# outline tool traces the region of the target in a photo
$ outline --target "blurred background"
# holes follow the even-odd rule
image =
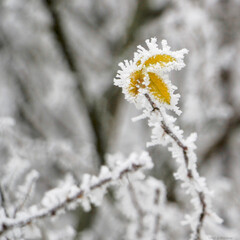
[[[107,154],[120,152],[126,155],[132,152],[146,149],[146,143],[150,138],[150,130],[145,121],[134,123],[130,120],[141,113],[124,100],[120,89],[112,85],[120,61],[132,58],[138,44],[145,46],[145,39],[157,36],[159,44],[162,39],[166,39],[173,50],[186,48],[190,51],[186,58],[186,67],[180,72],[172,73],[171,78],[181,94],[180,108],[183,112],[177,121],[187,136],[195,130],[198,135],[197,148],[199,172],[207,178],[210,189],[214,190],[214,208],[225,221],[220,231],[227,237],[239,236],[240,208],[240,23],[240,0],[100,0],[0,0],[0,165],[0,180],[11,204],[15,200],[14,190],[29,169],[37,169],[40,174],[36,192],[31,202],[38,202],[45,191],[55,187],[68,173],[78,182],[84,173],[97,173],[100,166],[105,163]],[[110,195],[101,209],[94,209],[89,213],[83,213],[80,209],[63,217],[54,224],[43,220],[39,225],[42,230],[40,239],[121,239],[125,224]],[[172,176],[177,167],[168,150],[160,146],[148,149],[155,163],[155,168],[151,174],[157,178],[163,180],[167,187],[167,200],[178,208],[180,221],[188,205],[182,200],[178,184]],[[75,229],[76,233],[63,238],[61,228],[67,224]],[[186,232],[179,224],[171,237],[185,236]],[[14,119],[15,123],[12,131],[7,129]],[[9,179],[11,175],[11,184],[7,184]]]

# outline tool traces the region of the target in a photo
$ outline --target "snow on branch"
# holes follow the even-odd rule
[[[187,194],[190,194],[191,198],[191,202],[195,209],[195,213],[191,216],[187,215],[184,223],[190,225],[192,230],[191,240],[198,240],[202,239],[205,234],[203,226],[205,221],[205,217],[211,217],[216,223],[221,223],[222,221],[212,210],[211,193],[206,185],[205,178],[199,176],[197,169],[196,163],[197,159],[196,155],[194,151],[196,147],[194,143],[197,137],[195,133],[191,134],[186,140],[182,137],[183,131],[179,127],[174,125],[175,119],[171,117],[166,113],[164,109],[156,108],[150,100],[149,102],[152,107],[152,111],[149,116],[149,126],[153,127],[152,134],[152,141],[147,145],[151,146],[159,144],[165,145],[170,144],[172,145],[167,149],[172,153],[173,159],[174,157],[179,165],[178,171],[174,175],[176,179],[182,181],[182,186],[185,190]],[[148,96],[149,100],[151,98]]]
[[[83,177],[82,184],[79,186],[72,184],[66,184],[66,180],[64,186],[53,189],[47,192],[39,205],[34,205],[26,210],[17,212],[15,218],[8,217],[0,207],[0,235],[1,235],[12,229],[23,227],[32,223],[39,219],[57,215],[68,209],[76,208],[80,203],[86,211],[90,209],[90,203],[99,206],[107,188],[132,173],[138,172],[138,170],[149,169],[153,166],[151,159],[146,151],[140,154],[132,153],[126,161],[122,161],[111,170],[106,166],[102,167],[98,176],[92,176],[86,173]],[[21,208],[17,209],[21,211]],[[36,177],[35,173],[34,177]]]
[[[115,85],[121,87],[126,99],[135,104],[137,108],[143,109],[143,114],[133,120],[139,120],[144,118],[148,118],[148,124],[152,129],[151,142],[146,145],[151,146],[162,144],[164,146],[171,145],[168,149],[179,165],[177,172],[174,174],[175,178],[182,181],[182,186],[191,197],[191,202],[196,210],[192,216],[187,216],[185,223],[190,225],[192,232],[190,239],[195,240],[207,239],[208,237],[204,231],[204,224],[208,216],[219,223],[222,220],[212,211],[211,194],[205,183],[205,178],[199,176],[196,165],[197,159],[196,155],[194,151],[196,147],[194,143],[196,139],[196,133],[191,134],[186,140],[183,137],[183,131],[173,123],[177,120],[167,113],[166,110],[173,110],[178,116],[181,112],[177,106],[180,95],[175,93],[177,87],[173,85],[169,79],[168,73],[172,70],[179,70],[185,66],[183,61],[184,55],[189,52],[185,49],[178,51],[171,51],[165,40],[162,41],[162,49],[159,50],[156,37],[146,41],[148,49],[138,46],[138,50],[135,54],[133,60],[129,61],[125,60],[124,63],[120,63],[121,70],[119,70],[117,76],[114,80]]]

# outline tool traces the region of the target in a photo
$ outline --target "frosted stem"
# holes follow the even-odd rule
[[[144,228],[145,228],[143,219],[146,214],[142,208],[141,207],[139,202],[134,188],[130,181],[129,180],[128,188],[130,196],[132,203],[136,210],[138,215],[138,228],[136,232],[136,236],[139,238],[141,238],[143,235]]]
[[[0,206],[2,206],[5,216],[9,217],[9,215],[7,209],[5,195],[3,187],[2,187],[0,183],[0,199],[1,203],[0,201]]]
[[[176,136],[170,128],[165,121],[163,117],[162,116],[161,124],[162,129],[164,130],[165,134],[169,135],[182,150],[184,158],[185,165],[187,172],[187,177],[190,181],[194,181],[197,179],[195,179],[192,171],[189,167],[188,147]],[[207,208],[206,199],[204,192],[200,191],[200,193],[196,188],[195,190],[198,196],[200,204],[201,204],[201,212],[198,219],[198,223],[195,230],[193,232],[193,236],[194,236],[193,240],[201,240],[201,236],[200,236],[206,214],[207,214],[206,209]],[[145,96],[152,108],[152,111],[155,112],[157,111],[162,115],[160,109],[156,107],[156,105],[148,94],[146,92]]]
[[[159,232],[160,224],[160,217],[161,217],[159,212],[157,212],[157,213],[154,220],[153,238],[152,240],[157,240],[157,236]],[[158,206],[160,201],[160,196],[161,192],[160,188],[158,188],[155,190],[155,194],[154,203],[152,203],[156,206]]]
[[[23,217],[10,218],[6,216],[6,218],[0,220],[0,236],[7,231],[11,229],[19,227],[23,227],[30,224],[34,221],[50,216],[55,216],[58,212],[67,208],[71,204],[84,197],[89,193],[80,187],[74,194],[66,196],[66,198],[59,203],[59,202],[49,208],[42,208],[38,209],[36,213],[27,215]],[[143,162],[131,162],[127,165],[119,166],[119,169],[113,170],[110,176],[108,176],[101,178],[95,183],[90,185],[88,189],[91,191],[105,187],[112,183],[116,182],[129,173],[137,171],[141,168],[146,167],[147,163]],[[2,192],[1,195],[2,197]]]
[[[36,179],[32,179],[32,180],[28,187],[24,197],[23,199],[15,209],[14,211],[13,218],[15,218],[17,213],[23,208],[27,201],[30,196],[31,192],[32,192],[32,188],[33,188],[36,181]]]

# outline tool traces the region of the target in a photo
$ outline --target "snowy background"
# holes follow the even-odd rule
[[[161,229],[162,235],[155,239],[188,239],[190,229],[180,224],[191,208],[188,198],[173,177],[176,165],[166,147],[158,146],[146,149],[146,142],[150,140],[151,130],[145,120],[133,123],[131,119],[141,113],[134,106],[125,101],[120,89],[112,84],[119,68],[117,64],[125,59],[131,59],[139,43],[145,47],[145,38],[157,37],[159,42],[165,38],[174,51],[187,47],[189,53],[185,59],[186,66],[182,71],[170,74],[181,95],[179,106],[183,113],[177,121],[187,137],[191,132],[197,132],[198,136],[197,143],[198,168],[201,175],[206,177],[209,187],[213,192],[213,208],[224,221],[222,225],[212,226],[207,223],[206,228],[214,239],[239,239],[240,229],[240,100],[240,0],[234,0],[86,0],[0,0],[0,205],[0,223],[5,216],[15,218],[17,214],[40,202],[49,190],[60,186],[79,185],[84,173],[98,174],[101,165],[106,164],[108,158],[119,159],[133,152],[148,151],[153,160],[155,167],[146,174],[163,181],[166,186],[166,205],[161,212],[164,220]],[[118,200],[124,193],[124,185],[127,181],[120,184],[123,188],[117,195],[111,188],[99,208],[94,207],[88,212],[83,211],[82,207],[75,207],[63,215],[44,218],[23,228],[17,228],[4,235],[0,235],[0,239],[53,239],[110,240],[131,239],[131,233],[127,233],[129,222],[136,220],[130,213],[132,207],[127,198],[122,201]],[[141,191],[146,194],[148,184],[153,185],[150,180],[144,183]],[[107,157],[116,153],[115,157]]]

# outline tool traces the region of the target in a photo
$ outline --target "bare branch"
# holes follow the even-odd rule
[[[97,107],[96,109],[97,104],[91,104],[87,93],[84,88],[84,74],[76,60],[74,54],[73,50],[70,45],[64,29],[63,21],[60,14],[56,8],[56,1],[52,0],[44,0],[45,5],[49,13],[52,18],[52,32],[56,43],[64,60],[65,60],[68,68],[71,72],[72,76],[75,81],[78,93],[77,97],[80,97],[80,100],[84,103],[87,114],[91,123],[92,130],[94,134],[96,147],[100,160],[101,164],[103,164],[105,160],[104,161],[104,156],[106,152],[105,149],[106,148],[101,124],[100,119],[101,114],[99,114]]]
[[[232,134],[232,132],[233,134],[238,127],[239,129],[240,123],[240,116],[236,115],[231,119],[230,119],[226,127],[223,132],[217,140],[213,143],[209,147],[205,152],[203,155],[201,163],[204,164],[206,164],[212,156],[225,146],[226,146],[227,143]]]
[[[6,201],[5,196],[4,190],[1,184],[0,185],[0,198],[1,202],[0,203],[2,204],[0,204],[2,207],[4,211],[5,216],[9,217],[9,215],[7,211]]]

